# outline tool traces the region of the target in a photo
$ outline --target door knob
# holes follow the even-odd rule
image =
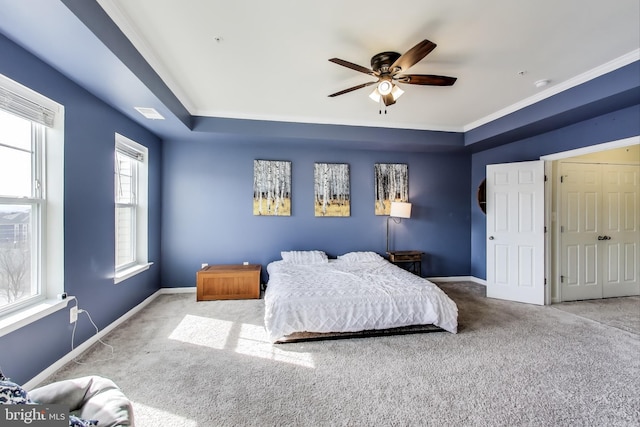
[[[489,236],[489,240],[494,240],[494,236]]]

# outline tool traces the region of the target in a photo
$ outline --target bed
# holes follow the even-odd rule
[[[282,259],[268,264],[267,269],[269,279],[265,293],[265,328],[271,342],[278,343],[312,339],[346,336],[371,332],[378,335],[382,333],[405,333],[437,329],[457,333],[457,306],[444,292],[433,283],[392,264],[375,252],[351,252],[330,260],[323,251],[282,251]]]

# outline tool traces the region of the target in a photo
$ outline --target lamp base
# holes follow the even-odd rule
[[[388,218],[387,216],[386,231],[386,252],[389,253],[389,220],[393,219],[393,221],[397,224],[401,222],[401,220],[402,219],[389,216]]]

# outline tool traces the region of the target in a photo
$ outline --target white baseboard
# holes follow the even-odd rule
[[[486,286],[487,284],[486,280],[482,279],[472,276],[450,276],[448,277],[433,277],[427,278],[427,280],[439,282],[451,282],[470,281],[482,285]]]
[[[189,293],[196,293],[197,288],[195,286],[191,287],[178,287],[166,288],[162,288],[158,291],[162,294],[168,294]]]

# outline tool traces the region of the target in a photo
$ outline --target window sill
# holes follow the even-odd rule
[[[8,334],[45,317],[59,310],[66,308],[69,301],[76,299],[72,296],[65,299],[47,300],[13,314],[7,316],[0,319],[0,337]]]
[[[150,262],[145,264],[139,264],[124,270],[117,272],[114,278],[114,284],[117,284],[125,280],[145,271],[149,269],[153,262]]]

